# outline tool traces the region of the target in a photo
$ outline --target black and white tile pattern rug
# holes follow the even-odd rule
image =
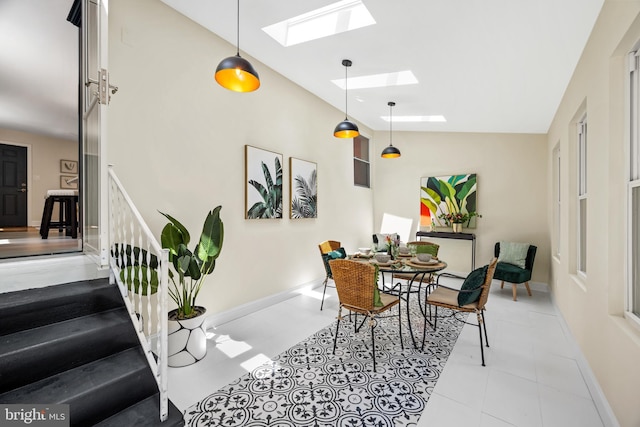
[[[375,329],[376,361],[376,373],[372,372],[370,327],[365,324],[357,334],[347,315],[341,322],[336,353],[332,354],[335,322],[279,355],[269,362],[257,368],[185,410],[186,425],[191,427],[212,426],[345,427],[415,426],[453,348],[463,324],[451,317],[439,318],[436,333],[427,324],[427,340],[424,351],[414,349],[406,323],[406,305],[402,303],[403,333],[404,351],[399,342],[397,316],[381,319]],[[421,343],[423,325],[417,306],[411,306],[414,334]],[[446,310],[440,309],[438,315],[446,314]]]

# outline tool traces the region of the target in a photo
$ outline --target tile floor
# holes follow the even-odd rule
[[[544,286],[534,287],[532,297],[527,296],[524,288],[520,289],[518,302],[512,301],[510,286],[502,290],[495,280],[488,301],[486,316],[490,346],[485,352],[487,367],[481,367],[476,326],[465,326],[417,426],[533,427],[577,426],[586,427],[616,425],[602,422],[608,417],[601,417],[577,362],[579,356]],[[316,288],[248,315],[218,326],[211,330],[207,357],[197,364],[182,368],[169,368],[170,399],[183,410],[333,321],[337,312],[337,300],[334,289],[329,289],[324,311],[319,310],[321,293]],[[90,262],[80,255],[28,261],[29,267],[23,262],[0,262],[0,292],[82,279],[97,275],[104,276],[106,272],[91,272]],[[69,271],[74,271],[74,277],[69,277]]]
[[[571,338],[566,336],[560,319],[547,291],[540,285],[530,298],[522,286],[517,302],[513,302],[510,285],[500,290],[499,282],[494,281],[488,303],[487,320],[490,348],[486,349],[486,367],[481,367],[477,327],[465,326],[417,426],[538,427],[573,426],[600,427],[604,425],[577,363]],[[316,289],[211,329],[207,357],[193,366],[169,369],[170,399],[183,410],[333,321],[337,312],[335,290],[331,289],[323,311],[319,311],[321,293]]]

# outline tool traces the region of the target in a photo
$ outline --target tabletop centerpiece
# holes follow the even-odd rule
[[[392,236],[388,235],[386,237],[387,251],[387,253],[390,255],[392,260],[395,260],[398,256],[398,252],[400,244],[400,238],[398,234],[394,239]]]

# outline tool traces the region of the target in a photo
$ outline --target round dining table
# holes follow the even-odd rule
[[[387,263],[380,263],[374,258],[355,254],[348,257],[349,259],[378,265],[379,272],[382,273],[382,292],[397,295],[406,302],[407,321],[414,348],[418,348],[413,332],[409,306],[411,294],[417,294],[418,298],[423,284],[429,285],[428,277],[432,274],[447,268],[447,263],[442,260],[435,258],[429,263],[423,263],[412,257],[406,257],[400,256],[393,260]],[[421,315],[422,313],[425,329],[426,327],[426,310],[423,306],[422,302],[418,299]],[[406,286],[399,282],[393,284],[395,275],[403,275],[398,280],[407,280]],[[387,286],[385,278],[385,274],[392,273],[391,286]]]

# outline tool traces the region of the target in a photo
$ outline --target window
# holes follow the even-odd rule
[[[627,312],[631,314],[636,321],[640,322],[640,133],[640,113],[639,109],[640,103],[640,76],[638,52],[632,52],[629,56],[629,77],[630,103],[628,108],[629,114],[630,134],[628,154],[628,162],[627,203],[628,211],[627,218],[628,241],[627,258],[628,272],[627,276],[628,298]]]
[[[578,228],[577,236],[578,240],[577,244],[578,250],[577,271],[586,274],[587,230],[587,120],[585,115],[578,124],[577,134],[578,148],[578,212],[577,218]]]
[[[354,157],[354,185],[370,188],[370,174],[369,151],[369,139],[360,135],[353,139]]]
[[[561,235],[561,205],[562,207],[561,198],[561,162],[560,147],[558,143],[553,152],[553,160],[554,158],[553,167],[554,191],[554,222],[553,222],[555,238],[554,245],[554,250],[553,252],[556,257],[560,257]]]

